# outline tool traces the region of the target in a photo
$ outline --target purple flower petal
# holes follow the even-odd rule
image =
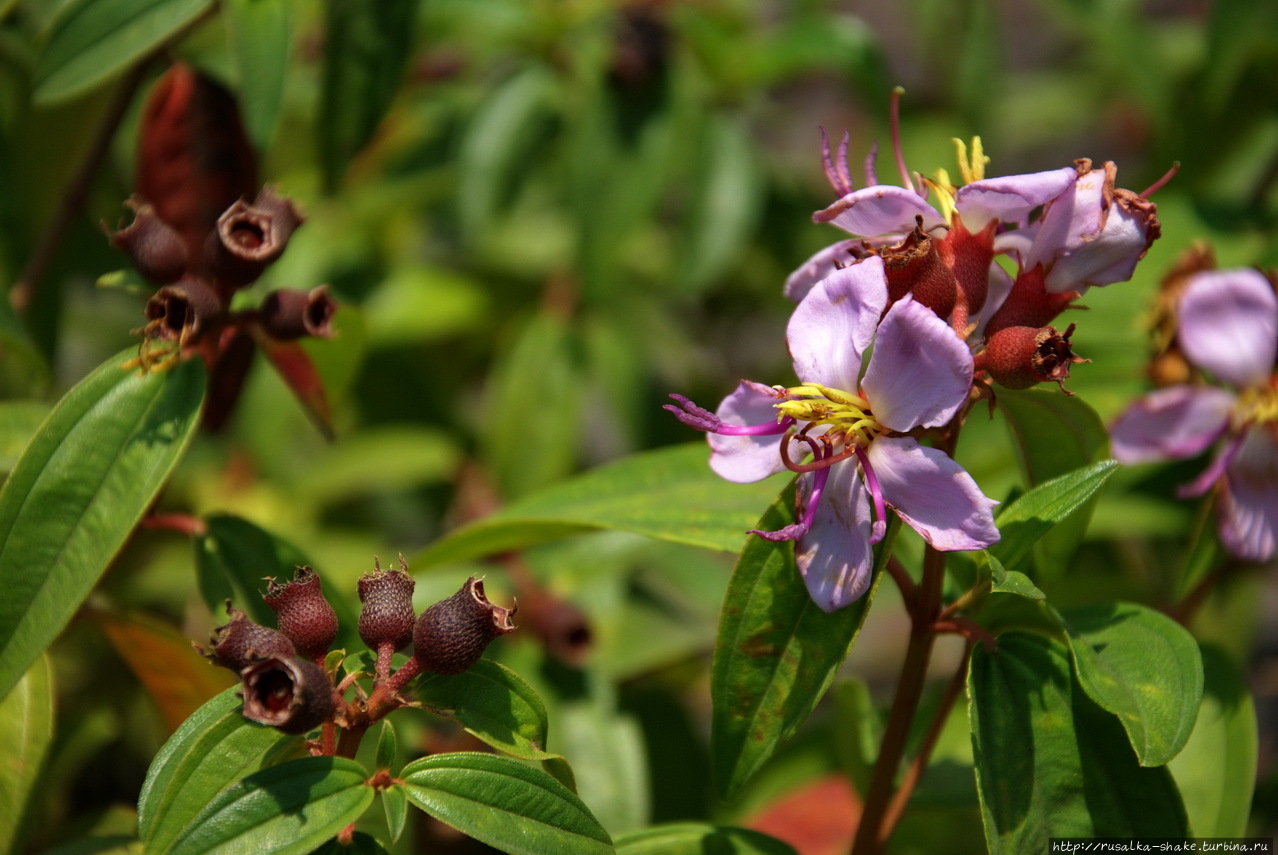
[[[815,604],[825,612],[833,612],[853,602],[867,592],[871,579],[873,552],[870,544],[871,516],[868,496],[855,466],[848,464],[833,467],[825,487],[824,499],[820,502],[810,530],[795,543],[795,555],[799,570]],[[798,485],[800,505],[805,503],[813,481],[813,472],[799,477]]]
[[[1247,432],[1239,452],[1228,467],[1219,512],[1219,530],[1222,541],[1230,553],[1245,560],[1266,561],[1274,555],[1278,536],[1278,440],[1271,431],[1272,426],[1257,426]]]
[[[1179,343],[1191,361],[1223,381],[1238,387],[1258,385],[1267,380],[1272,372],[1278,343],[1278,300],[1268,280],[1254,269],[1233,269],[1201,272],[1192,277],[1181,297]]]
[[[815,222],[830,222],[854,235],[868,237],[904,235],[916,226],[915,216],[923,215],[925,231],[945,223],[944,218],[921,196],[910,189],[893,185],[875,185],[848,194],[812,217]]]
[[[1112,452],[1115,459],[1127,464],[1191,457],[1200,453],[1218,439],[1228,427],[1228,419],[1235,402],[1235,395],[1221,388],[1179,385],[1158,390],[1130,404],[1111,426]]]
[[[892,430],[907,431],[919,426],[938,426],[947,423],[967,399],[973,376],[973,361],[970,351],[949,326],[926,307],[908,297],[894,304],[880,324],[874,350],[862,384],[862,388],[878,420]]]
[[[972,232],[977,232],[992,220],[1024,226],[1032,210],[1063,194],[1075,180],[1078,172],[1072,166],[1059,169],[1036,173],[1005,176],[978,180],[959,188],[955,197],[955,205],[965,227]]]
[[[836,271],[816,285],[794,311],[787,328],[787,339],[797,377],[805,383],[815,383],[855,393],[858,385],[862,354],[874,338],[875,330],[887,301],[887,288],[882,259],[873,257]]]
[[[935,548],[942,551],[983,549],[999,541],[1000,537],[991,511],[998,503],[984,495],[968,473],[942,451],[923,446],[910,437],[879,437],[870,446],[868,452],[881,486],[884,498],[899,516]]]
[[[760,480],[785,469],[778,450],[780,437],[776,435],[731,435],[707,434],[712,453],[709,464],[714,472],[727,480],[739,483],[747,483]],[[773,406],[777,401],[775,390],[758,383],[743,380],[736,389],[721,402],[716,414],[722,421],[731,424],[762,424],[777,420],[778,413]]]
[[[819,281],[830,275],[837,269],[835,265],[836,260],[847,262],[850,258],[847,250],[860,242],[855,239],[849,239],[838,242],[818,251],[788,277],[783,292],[786,298],[796,303],[801,301]]]

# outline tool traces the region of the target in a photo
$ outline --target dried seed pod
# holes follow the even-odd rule
[[[252,205],[242,199],[236,200],[217,219],[215,230],[208,237],[205,250],[205,262],[211,275],[221,284],[233,290],[255,281],[283,252],[292,233],[304,220],[290,202],[266,187]]]
[[[250,720],[273,727],[286,733],[301,734],[316,728],[332,715],[334,708],[334,688],[323,668],[311,660],[295,657],[272,657],[252,663],[241,671],[243,704],[243,715]]]
[[[1069,377],[1071,365],[1089,361],[1073,355],[1070,338],[1076,326],[1072,323],[1063,334],[1050,326],[1039,329],[1021,326],[1005,328],[991,337],[978,361],[978,368],[985,369],[998,384],[1010,389],[1025,389],[1042,382],[1057,382],[1064,392],[1064,381]]]
[[[127,227],[108,234],[112,245],[129,255],[133,266],[142,277],[153,284],[160,285],[174,282],[180,278],[186,269],[188,259],[186,246],[179,233],[159,217],[152,206],[136,196],[129,199],[125,204],[135,212],[133,222]]]
[[[396,650],[406,647],[412,640],[416,617],[411,600],[416,583],[408,573],[406,563],[401,555],[400,569],[382,570],[376,558],[374,571],[361,577],[357,583],[359,596],[362,603],[358,629],[360,637],[369,648],[375,651],[388,642]]]
[[[214,629],[210,638],[212,649],[207,651],[198,644],[194,645],[197,651],[217,664],[237,672],[256,661],[270,657],[287,657],[296,655],[296,650],[289,638],[279,631],[253,623],[242,610],[233,608],[229,599],[226,606],[230,619],[226,625]]]
[[[331,320],[337,308],[337,304],[330,295],[327,286],[320,286],[308,291],[285,289],[273,291],[265,298],[260,309],[261,324],[269,336],[277,340],[291,340],[306,336],[326,338],[332,335]]]
[[[309,567],[297,567],[293,581],[281,586],[271,580],[264,600],[276,613],[280,629],[294,644],[301,655],[313,659],[323,658],[336,636],[338,624],[335,612],[323,595],[319,576]]]
[[[162,287],[148,301],[145,308],[145,315],[148,321],[145,330],[152,338],[177,341],[186,343],[218,321],[225,314],[225,305],[219,295],[202,279],[186,276],[176,283]]]
[[[414,656],[424,669],[443,675],[459,674],[472,667],[493,639],[517,628],[509,621],[518,608],[509,609],[492,604],[485,596],[482,581],[471,576],[456,594],[431,606],[418,618],[413,632]]]

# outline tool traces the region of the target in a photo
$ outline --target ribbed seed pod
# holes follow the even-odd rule
[[[443,675],[457,674],[468,670],[482,655],[486,647],[495,638],[517,628],[510,622],[518,607],[508,609],[492,604],[485,596],[482,581],[471,576],[456,594],[431,606],[418,618],[413,632],[414,656],[424,669]]]
[[[333,685],[322,667],[312,661],[298,657],[271,657],[251,664],[242,671],[243,715],[250,720],[273,727],[286,733],[301,734],[314,729],[330,717],[334,709]]]
[[[309,567],[297,567],[293,581],[281,586],[271,580],[263,600],[276,612],[280,630],[294,643],[299,654],[311,659],[323,658],[336,636],[338,628],[336,613],[323,595],[319,576]]]
[[[358,592],[362,605],[358,628],[360,637],[369,648],[376,651],[385,643],[391,643],[396,650],[406,647],[413,639],[415,616],[412,601],[415,582],[408,573],[406,563],[401,555],[400,569],[382,570],[375,557],[375,570],[358,579]]]
[[[267,657],[287,657],[296,655],[296,650],[289,638],[279,631],[253,623],[242,610],[233,608],[228,599],[227,610],[230,619],[226,625],[214,629],[210,638],[211,650],[206,650],[198,644],[194,645],[197,651],[216,664],[238,672],[248,665]]]

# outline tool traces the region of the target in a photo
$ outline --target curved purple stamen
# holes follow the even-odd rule
[[[830,469],[826,467],[816,471],[812,484],[812,490],[807,501],[802,519],[797,523],[786,526],[779,530],[772,532],[754,529],[748,531],[770,541],[777,542],[797,539],[807,534],[811,527],[828,478]],[[827,446],[816,452],[818,456],[830,454]]]
[[[877,177],[876,166],[878,150],[878,144],[876,140],[871,145],[864,162],[864,169],[866,186],[874,186],[879,183]]]
[[[1177,488],[1177,496],[1182,499],[1189,498],[1195,498],[1203,494],[1224,475],[1225,471],[1240,451],[1247,432],[1243,430],[1229,439],[1224,448],[1199,476],[1192,481]]]
[[[886,510],[879,482],[867,455],[859,445],[856,448],[856,455],[862,467],[863,479],[870,492],[874,508],[875,517],[872,527],[871,545],[876,544],[882,540],[886,532]]]
[[[837,159],[831,157],[828,135],[823,127],[820,127],[821,138],[822,142],[821,148],[823,165],[826,176],[833,189],[841,196],[846,195],[852,191],[853,187],[847,168],[847,152],[849,141],[849,135],[846,130],[839,148]]]
[[[770,422],[758,425],[733,425],[724,423],[717,415],[697,405],[689,399],[681,395],[672,393],[668,396],[678,402],[679,406],[671,405],[663,405],[663,409],[669,411],[682,423],[695,429],[710,433],[729,436],[757,436],[774,435],[784,433],[797,422],[793,417],[785,416],[777,422]]]

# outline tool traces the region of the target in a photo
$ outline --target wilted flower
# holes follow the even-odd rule
[[[1182,497],[1200,496],[1214,485],[1219,489],[1219,530],[1222,541],[1231,554],[1246,560],[1266,560],[1274,554],[1278,529],[1278,377],[1273,372],[1278,349],[1278,298],[1268,280],[1253,269],[1204,271],[1191,276],[1179,300],[1179,345],[1188,362],[1233,389],[1185,384],[1164,387],[1133,403],[1112,425],[1113,455],[1122,462],[1132,463],[1193,457],[1223,438],[1223,443],[1204,473],[1180,490]]]
[[[968,399],[974,366],[970,351],[943,320],[908,296],[889,307],[882,259],[870,258],[837,271],[815,286],[794,312],[786,334],[800,385],[783,389],[745,381],[712,413],[677,395],[682,408],[666,405],[684,423],[709,433],[712,469],[730,481],[752,482],[786,469],[798,472],[799,522],[776,532],[755,532],[770,540],[795,540],[797,563],[815,603],[825,611],[834,611],[858,599],[869,587],[873,544],[882,538],[886,527],[885,506],[889,506],[938,551],[983,549],[1000,539],[990,511],[996,503],[983,495],[971,477],[942,451],[924,446],[906,432],[948,424]],[[863,355],[873,342],[873,352],[862,378]],[[811,463],[797,462],[810,453]]]

